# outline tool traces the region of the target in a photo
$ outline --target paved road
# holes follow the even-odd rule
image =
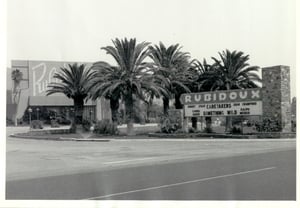
[[[134,167],[112,170],[47,177],[32,179],[12,181],[8,181],[6,185],[6,199],[84,199],[107,200],[295,200],[296,196],[296,150],[284,150],[279,151],[249,155],[201,160],[175,162],[167,164],[159,164],[155,165]]]
[[[295,139],[222,139],[144,139],[146,138],[138,139],[114,139],[109,142],[81,142],[20,139],[7,137],[6,146],[6,180],[16,180],[78,173],[87,172],[96,172],[102,170],[113,169],[122,167],[146,165],[165,163],[176,160],[187,160],[221,158],[248,154],[272,152],[272,151],[281,150],[295,149],[296,143]]]

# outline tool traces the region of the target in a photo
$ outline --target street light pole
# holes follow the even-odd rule
[[[92,122],[92,115],[93,111],[91,109],[90,111],[90,122]]]
[[[54,110],[54,118],[56,121],[56,110],[54,108],[53,112]]]
[[[37,120],[39,120],[39,110],[41,109],[38,108],[36,109],[37,113]]]
[[[29,111],[29,120],[30,130],[31,128],[31,116],[32,110],[29,106],[28,113]]]

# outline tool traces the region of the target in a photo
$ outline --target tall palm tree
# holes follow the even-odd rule
[[[249,55],[244,55],[244,53],[240,51],[235,51],[231,52],[228,50],[226,50],[221,53],[219,51],[220,61],[216,58],[212,57],[215,63],[213,65],[214,70],[212,70],[204,74],[203,77],[204,79],[203,84],[211,83],[210,90],[223,90],[240,89],[253,88],[258,87],[258,83],[261,83],[261,79],[257,73],[259,68],[258,66],[250,66],[248,62],[249,60]]]
[[[155,65],[155,74],[163,76],[168,80],[168,84],[163,84],[165,85],[161,86],[169,91],[168,95],[173,94],[175,98],[175,108],[181,108],[182,106],[179,99],[181,94],[185,92],[190,92],[190,89],[186,85],[189,81],[189,74],[188,70],[189,70],[191,64],[189,60],[190,57],[188,53],[180,51],[181,47],[177,44],[169,46],[168,48],[161,42],[158,44],[160,45],[150,46],[150,57],[153,61]],[[166,115],[168,114],[169,104],[171,97],[167,95],[163,97],[164,114]]]
[[[84,64],[79,65],[76,63],[72,64],[68,64],[68,67],[62,67],[60,71],[55,73],[53,77],[58,82],[53,82],[48,85],[47,96],[52,94],[59,93],[63,94],[69,98],[73,99],[74,103],[74,110],[73,121],[71,127],[71,132],[76,132],[76,124],[82,122],[83,114],[84,101],[88,95],[88,84],[91,79],[94,75],[94,72],[90,68],[86,69]]]
[[[249,55],[244,55],[244,53],[240,51],[232,51],[226,50],[221,53],[219,51],[220,60],[216,58],[212,57],[215,63],[211,66],[213,70],[209,70],[202,74],[201,78],[202,82],[201,83],[202,87],[206,89],[210,88],[210,90],[224,90],[239,89],[254,88],[258,87],[258,84],[261,83],[261,79],[257,73],[259,68],[258,66],[250,66],[248,62],[249,60]],[[232,120],[231,117],[226,117],[226,126],[227,132],[231,127]]]
[[[90,95],[93,100],[95,100],[100,97],[104,97],[104,98],[109,100],[110,101],[110,105],[112,122],[116,125],[117,125],[118,121],[118,114],[119,104],[121,97],[121,88],[117,88],[113,91],[107,90],[105,89],[109,88],[112,82],[117,79],[121,76],[122,72],[119,67],[115,67],[105,62],[101,61],[94,63],[91,68],[96,72],[96,73],[91,81],[89,85],[89,90],[91,91]]]
[[[92,90],[95,93],[93,98],[110,95],[114,95],[117,99],[121,97],[125,102],[125,106],[127,122],[127,135],[134,135],[133,125],[134,119],[134,99],[139,98],[145,101],[144,92],[149,91],[159,97],[162,92],[167,93],[162,87],[158,85],[156,80],[153,79],[153,74],[151,65],[145,62],[145,58],[148,58],[150,52],[148,48],[149,43],[144,42],[136,44],[136,39],[127,40],[126,37],[123,41],[118,39],[113,40],[113,45],[101,48],[108,54],[112,56],[116,62],[118,66],[111,66],[110,64],[101,62],[96,63],[91,67],[98,72],[93,82]]]
[[[190,90],[195,93],[199,92],[210,91],[211,87],[211,83],[209,82],[203,82],[206,81],[206,74],[214,70],[213,66],[207,63],[206,59],[202,59],[204,60],[201,62],[195,59],[196,60],[193,60],[191,68],[193,70],[192,73],[192,74],[195,78],[194,82],[191,82],[189,85]],[[197,117],[192,117],[191,119],[192,123],[192,127],[195,129],[197,129],[197,125],[198,119]],[[205,118],[206,122],[206,126],[209,127],[210,127],[211,121],[211,117],[207,117]]]

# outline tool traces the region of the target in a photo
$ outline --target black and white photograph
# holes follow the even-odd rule
[[[297,69],[297,0],[125,0],[6,0],[4,4],[5,40],[3,74],[1,82],[6,104],[2,104],[3,131],[1,147],[1,163],[3,178],[3,198],[0,207],[178,207],[278,207],[296,207],[297,201],[296,141],[297,135]]]

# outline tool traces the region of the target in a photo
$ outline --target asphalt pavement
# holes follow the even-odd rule
[[[280,150],[264,153],[255,153],[247,155],[239,155],[220,158],[206,159],[197,160],[197,158],[187,161],[175,161],[165,164],[156,164],[110,170],[94,171],[90,172],[65,175],[61,175],[28,179],[7,181],[6,186],[6,199],[55,199],[112,200],[296,200],[296,149],[290,149],[288,150]]]

